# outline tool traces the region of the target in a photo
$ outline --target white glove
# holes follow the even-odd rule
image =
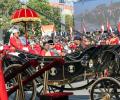
[[[2,46],[0,46],[0,50],[3,50],[5,48]]]
[[[24,52],[25,51],[29,51],[28,47],[23,47]]]

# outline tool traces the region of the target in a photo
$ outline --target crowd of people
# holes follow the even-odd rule
[[[39,37],[34,35],[29,36],[29,33],[28,32],[24,33],[26,34],[20,35],[21,34],[19,30],[17,29],[13,29],[10,36],[9,41],[9,48],[11,51],[22,50],[26,52],[33,53],[31,54],[36,54],[42,56],[64,56],[69,53],[71,53],[77,50],[79,47],[81,43],[81,38],[82,37],[78,36],[73,39],[71,39],[67,37],[62,38],[62,37],[58,35],[53,38],[51,37],[41,37],[43,36]],[[36,40],[38,39],[39,41]]]
[[[29,34],[27,31],[25,34],[21,35],[20,31],[17,29],[13,29],[10,36],[9,41],[9,48],[11,51],[22,50],[26,52],[33,53],[31,54],[36,54],[42,56],[65,56],[66,54],[74,52],[78,50],[82,50],[88,48],[89,46],[96,45],[118,45],[120,44],[120,40],[118,34],[117,36],[114,32],[108,33],[96,33],[98,32],[90,33],[83,33],[87,35],[85,36],[81,36],[79,33],[75,35],[72,37],[67,36],[63,37],[58,35],[54,36],[54,38],[49,37],[35,36],[36,35],[29,36]]]

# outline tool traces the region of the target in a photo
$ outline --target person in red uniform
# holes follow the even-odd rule
[[[71,52],[75,52],[75,51],[77,47],[78,46],[74,43],[76,42],[71,42],[69,47],[71,47],[69,48],[73,51]]]
[[[61,55],[63,48],[62,44],[59,42],[57,43],[55,43],[55,48],[59,54],[60,55]]]
[[[15,29],[14,29],[10,37],[9,44],[10,42],[10,48],[14,49],[23,50],[23,46],[19,38],[19,30]]]
[[[41,50],[41,56],[46,56],[46,52],[47,54],[49,47],[49,45],[46,41],[46,44],[45,42],[43,46],[45,47]],[[50,52],[49,55],[51,55]]]
[[[113,32],[112,37],[110,40],[110,45],[118,45],[119,43],[119,39]]]

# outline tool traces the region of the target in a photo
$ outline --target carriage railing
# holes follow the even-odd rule
[[[44,67],[36,72],[38,71],[24,80],[22,81],[23,84],[24,85],[31,81],[32,80],[43,74],[43,73],[45,73],[45,71],[47,71],[53,67],[58,65],[61,65],[61,66],[64,65],[64,60],[59,58],[59,59],[54,59],[54,61],[51,63],[46,65],[44,65]],[[19,88],[18,84],[15,85],[8,91],[8,95],[12,94],[14,92]],[[12,77],[10,77],[10,79],[13,78],[13,77],[15,74],[21,73],[24,70],[26,69],[24,67],[21,67],[17,73],[16,72],[14,72],[11,74],[12,75]],[[7,82],[9,77],[7,77],[5,78]],[[28,65],[29,66],[29,65]],[[13,75],[12,74],[13,74]]]
[[[18,74],[22,72],[26,69],[30,67],[31,66],[32,66],[36,67],[39,63],[38,64],[37,60],[33,59],[35,60],[31,60],[26,63],[20,68],[16,68],[16,70],[14,70],[8,74],[7,73],[7,77],[5,74],[5,82],[9,81],[10,80],[16,76]]]

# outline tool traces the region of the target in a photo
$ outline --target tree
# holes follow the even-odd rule
[[[65,18],[65,23],[67,27],[66,28],[67,31],[69,32],[71,26],[73,29],[73,16],[71,15],[66,15]]]
[[[13,11],[16,9],[20,8],[20,2],[19,4],[18,0],[11,0],[13,1],[9,0],[1,0],[0,3],[0,20],[1,18],[0,28],[5,29],[11,26],[10,19],[10,17]],[[14,6],[13,7],[13,5],[14,5]]]
[[[59,8],[54,8],[49,5],[48,0],[29,0],[29,4],[28,2],[27,6],[35,10],[40,14],[41,18],[41,24],[52,24],[54,23],[57,27],[59,30],[60,23],[57,23],[60,21],[60,17]],[[21,8],[21,4],[17,1],[19,0],[11,0],[13,1],[9,0],[1,0],[0,3],[0,21],[1,19],[0,28],[4,29],[7,28],[9,28],[11,26],[10,19],[11,21],[10,17],[14,10],[15,11],[17,9]],[[54,20],[51,20],[52,19]]]
[[[59,24],[60,20],[60,9],[59,8],[51,7],[47,1],[48,0],[44,0],[41,2],[38,0],[30,0],[30,2],[28,6],[32,8],[34,8],[34,10],[35,10],[42,16],[41,19],[41,24],[55,24],[58,31],[60,30],[60,22]]]

